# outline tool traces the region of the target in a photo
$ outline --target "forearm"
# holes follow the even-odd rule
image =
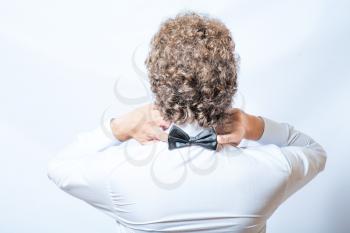
[[[318,144],[309,136],[297,130],[292,126],[287,123],[280,123],[265,117],[251,115],[244,112],[244,123],[246,132],[245,135],[245,139],[257,141],[262,144],[274,144],[281,147],[288,146],[302,146],[300,147],[309,146],[318,146]]]
[[[262,144],[274,144],[280,147],[292,146],[303,147],[320,147],[311,137],[300,131],[295,129],[293,126],[287,123],[280,123],[265,117],[261,117],[264,123],[264,128],[263,132],[261,136],[257,141]]]
[[[325,168],[327,157],[326,153],[322,146],[309,136],[302,132],[297,130],[291,125],[287,123],[280,123],[262,116],[265,126],[264,131],[261,137],[257,142],[263,145],[272,144],[278,146],[280,153],[287,161],[290,173],[282,202],[306,184]]]

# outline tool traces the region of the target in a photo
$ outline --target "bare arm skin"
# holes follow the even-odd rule
[[[154,140],[167,141],[167,133],[162,130],[169,128],[170,123],[163,120],[159,112],[154,105],[150,104],[138,108],[118,118],[111,121],[111,128],[114,136],[121,141],[125,141],[132,138],[144,144]],[[235,108],[227,111],[227,114],[222,125],[218,126],[216,129],[219,135],[218,138],[218,143],[223,144],[227,144],[238,145],[242,139],[257,140],[260,138],[264,130],[264,121],[259,117],[245,113],[242,109]]]

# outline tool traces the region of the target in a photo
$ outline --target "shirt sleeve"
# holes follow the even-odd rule
[[[80,133],[73,142],[66,146],[50,159],[47,172],[49,179],[53,181],[60,189],[84,201],[109,215],[114,217],[113,205],[112,205],[108,188],[108,176],[113,169],[120,164],[120,155],[118,159],[118,154],[105,152],[107,148],[117,147],[122,143],[113,136],[109,125],[110,119],[107,119],[101,126],[93,130]]]
[[[290,173],[283,200],[285,200],[315,177],[318,173],[324,170],[327,158],[327,155],[322,146],[315,141],[309,136],[297,130],[292,126],[287,123],[280,123],[262,116],[265,125],[263,134],[257,142],[261,144],[276,144],[280,149],[281,154],[285,157],[288,162]]]

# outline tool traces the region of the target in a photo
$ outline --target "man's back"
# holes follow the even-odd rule
[[[169,151],[167,143],[158,141],[144,146],[133,140],[116,145],[98,129],[90,133],[82,134],[78,140],[64,150],[50,163],[49,176],[62,189],[98,208],[115,219],[118,225],[119,232],[147,232],[151,231],[162,232],[265,232],[266,221],[282,202],[311,179],[324,168],[326,159],[324,150],[309,137],[295,130],[291,126],[274,122],[265,118],[265,131],[260,141],[261,145],[244,148],[224,146],[215,152],[196,146]],[[190,135],[196,135],[201,128],[190,125],[181,127]]]

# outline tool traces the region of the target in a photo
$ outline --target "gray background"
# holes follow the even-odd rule
[[[220,18],[231,29],[241,60],[239,83],[240,92],[237,96],[236,105],[251,113],[266,116],[276,120],[288,122],[312,136],[324,146],[329,156],[325,171],[281,206],[269,221],[268,233],[311,233],[347,233],[350,228],[349,141],[350,93],[349,68],[350,38],[350,5],[348,1],[315,0],[267,1],[166,1],[85,1],[81,0],[39,1],[0,0],[0,104],[1,108],[0,133],[1,152],[0,159],[0,233],[115,232],[115,225],[111,219],[84,203],[75,199],[56,188],[47,178],[46,167],[48,159],[80,131],[98,126],[104,111],[111,105],[122,111],[135,107],[132,103],[141,104],[150,96],[138,69],[144,70],[143,61],[146,55],[148,42],[157,29],[160,22],[182,10],[190,9]],[[130,102],[116,98],[116,93],[131,98],[146,97]],[[112,88],[119,77],[117,91]]]

